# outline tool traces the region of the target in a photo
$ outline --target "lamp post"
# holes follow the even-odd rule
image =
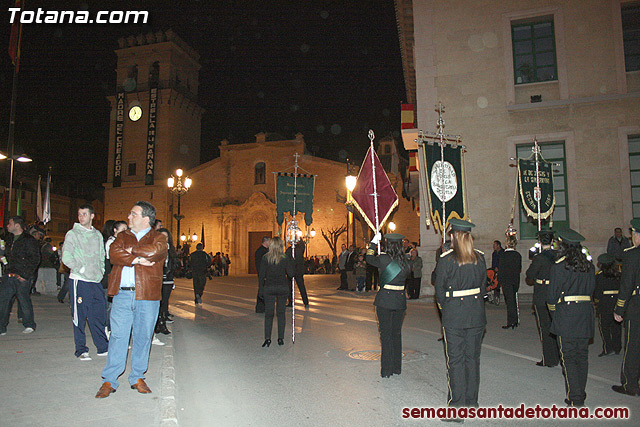
[[[356,176],[352,175],[350,171],[349,172],[345,179],[345,182],[347,190],[347,203],[350,203],[352,199],[352,192],[356,186],[357,178]],[[348,244],[349,224],[352,228],[352,242],[355,246],[356,242],[355,223],[354,220],[353,209],[348,213],[347,236],[347,246]]]
[[[178,201],[178,209],[177,214],[174,214],[174,217],[177,221],[177,231],[176,235],[184,242],[184,240],[180,234],[180,222],[184,217],[181,213],[181,196],[187,193],[192,184],[191,178],[187,177],[182,178],[183,176],[183,169],[178,169],[174,172],[177,178],[172,175],[167,182],[169,188],[173,194],[177,195]]]
[[[8,155],[3,154],[5,153],[0,152],[0,160],[6,159],[10,159],[10,175],[9,196],[8,209],[9,215],[11,215],[12,199],[12,187],[14,171],[14,161],[17,161],[23,163],[31,162],[33,160],[25,154],[17,155],[13,153],[13,146],[12,144],[11,149],[12,152]]]
[[[305,252],[305,257],[308,257],[308,249],[309,241],[313,238],[315,237],[316,233],[315,229],[312,228],[311,230],[308,230],[306,238]]]

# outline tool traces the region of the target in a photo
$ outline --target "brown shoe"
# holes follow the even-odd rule
[[[136,384],[132,385],[131,384],[131,389],[135,389],[140,393],[146,394],[149,393],[153,393],[142,378],[141,378],[137,380]]]
[[[112,388],[110,382],[104,382],[95,396],[97,398],[104,398],[108,397],[111,393],[115,393],[116,389]]]

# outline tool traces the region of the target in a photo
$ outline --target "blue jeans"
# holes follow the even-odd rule
[[[36,324],[34,320],[34,314],[29,292],[31,287],[32,280],[28,280],[23,282],[17,278],[6,275],[1,278],[0,287],[0,332],[5,332],[9,321],[12,298],[15,296],[21,309],[24,328],[29,327],[36,329]]]
[[[160,301],[135,300],[135,291],[126,291],[120,290],[118,294],[113,297],[110,320],[111,324],[111,334],[109,340],[108,354],[106,365],[102,372],[103,382],[109,382],[114,389],[118,388],[119,384],[117,379],[124,371],[126,367],[128,348],[130,337],[132,337],[131,362],[131,371],[128,378],[131,386],[140,378],[144,379],[144,373],[148,370],[149,355],[154,329],[158,315]]]

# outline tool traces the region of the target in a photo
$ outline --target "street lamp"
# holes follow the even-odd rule
[[[172,193],[177,195],[178,201],[178,209],[177,214],[174,214],[174,217],[177,221],[177,234],[183,242],[187,238],[183,239],[181,238],[184,237],[180,235],[180,221],[185,217],[180,213],[181,205],[181,196],[187,193],[192,184],[191,178],[187,177],[183,177],[183,169],[178,169],[174,172],[177,178],[172,175],[167,181],[167,184]]]
[[[315,229],[312,228],[311,230],[308,230],[306,238],[305,252],[305,257],[309,256],[308,255],[308,251],[309,241],[313,238],[315,237],[316,233]]]
[[[345,183],[347,190],[347,204],[351,203],[352,198],[351,196],[354,189],[357,181],[357,177],[351,174],[350,170],[345,178]],[[349,224],[353,225],[352,226],[352,240],[354,245],[356,241],[355,224],[353,213],[353,209],[348,213],[347,236],[347,245],[350,243],[348,238],[349,232]]]
[[[191,240],[194,242],[196,242],[198,238],[197,234],[195,233],[191,236]]]
[[[12,197],[12,187],[14,171],[14,160],[23,163],[27,163],[33,160],[25,154],[16,155],[13,151],[13,145],[11,148],[11,152],[8,156],[0,151],[0,160],[6,159],[10,159],[10,176],[9,195],[8,212],[11,213]]]
[[[390,231],[394,232],[396,229],[396,224],[393,222],[389,222],[388,227]]]

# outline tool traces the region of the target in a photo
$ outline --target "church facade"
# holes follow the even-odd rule
[[[230,274],[254,273],[253,256],[263,236],[283,235],[284,225],[276,223],[275,172],[293,173],[297,157],[299,172],[315,175],[313,223],[307,227],[301,215],[297,217],[304,237],[308,242],[307,255],[332,256],[332,251],[321,234],[347,224],[345,177],[347,173],[347,164],[308,155],[302,133],[290,140],[259,132],[255,140],[240,144],[221,143],[219,157],[198,166],[202,110],[197,101],[199,56],[175,34],[168,32],[122,39],[118,51],[118,86],[116,95],[110,98],[112,108],[108,181],[105,185],[105,219],[125,219],[133,203],[139,200],[147,200],[153,203],[164,226],[176,234],[177,197],[173,195],[167,185],[167,179],[180,167],[192,181],[192,186],[180,199],[180,234],[196,235],[196,243],[204,242],[206,252],[222,252],[230,255]],[[396,232],[403,233],[412,241],[419,241],[419,219],[410,202],[401,197],[392,219],[397,225]],[[364,248],[371,232],[357,220],[339,238],[337,245],[348,242]],[[402,180],[398,174],[389,172],[388,176],[400,197],[402,192]],[[389,152],[388,145],[394,141],[382,141],[379,150],[382,158]],[[137,118],[135,106],[142,110],[142,118]],[[357,173],[357,167],[352,167],[352,173]]]

